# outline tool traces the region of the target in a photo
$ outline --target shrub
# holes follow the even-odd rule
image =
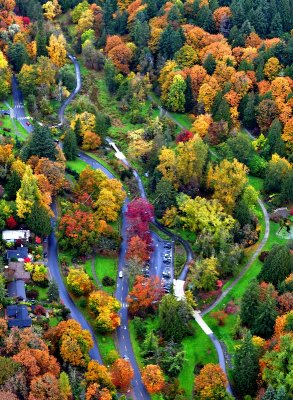
[[[46,315],[46,311],[44,307],[41,305],[37,305],[34,310],[34,314],[38,316],[41,315],[45,316]]]
[[[225,325],[225,321],[228,315],[225,311],[221,310],[219,311],[214,312],[210,315],[217,320],[218,324],[218,326],[223,326]]]
[[[258,257],[258,259],[262,262],[264,262],[266,258],[269,254],[269,252],[267,251],[262,251]]]
[[[85,308],[87,305],[87,299],[84,297],[83,296],[80,300],[80,307]]]
[[[39,293],[38,290],[34,289],[32,289],[27,291],[26,292],[27,298],[32,299],[36,299],[39,297]]]
[[[105,276],[102,280],[102,284],[107,287],[112,286],[116,283],[115,282],[114,279],[108,276]]]

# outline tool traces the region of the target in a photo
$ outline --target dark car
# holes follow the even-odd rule
[[[167,243],[166,244],[165,243],[163,247],[167,249],[171,249],[171,244]]]
[[[26,125],[29,126],[32,124],[28,121],[26,121]]]
[[[172,263],[171,262],[171,260],[167,259],[165,259],[164,258],[163,263],[168,264]]]

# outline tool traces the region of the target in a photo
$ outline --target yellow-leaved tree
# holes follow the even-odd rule
[[[63,35],[59,33],[58,37],[53,34],[51,34],[49,42],[49,46],[47,46],[48,53],[51,60],[58,68],[63,67],[66,61],[66,41]]]
[[[213,194],[213,198],[218,200],[222,205],[224,207],[225,211],[231,213],[235,206],[236,201],[243,191],[248,181],[247,175],[248,169],[246,166],[235,159],[231,162],[225,159],[221,163],[214,167],[210,167],[207,178],[207,183],[209,187],[213,188],[214,192]]]
[[[27,166],[25,171],[21,182],[21,186],[16,195],[16,202],[17,214],[19,218],[24,218],[31,213],[31,210],[35,202],[39,202],[41,198],[41,194],[38,188],[37,182],[37,178],[33,174],[31,167]]]
[[[50,0],[44,4],[42,6],[44,11],[43,12],[45,19],[49,20],[50,21],[54,20],[57,16],[61,14],[62,12],[61,6],[59,5],[58,0]]]

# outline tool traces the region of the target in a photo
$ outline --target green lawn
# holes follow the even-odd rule
[[[88,165],[86,162],[78,158],[76,160],[72,161],[68,161],[66,162],[66,166],[75,171],[79,173],[83,171]]]
[[[31,290],[37,290],[39,294],[38,299],[36,300],[41,301],[47,301],[48,297],[47,292],[48,294],[48,288],[43,288],[39,286],[30,284],[29,284],[27,285],[26,286],[26,291]]]
[[[2,122],[2,124],[0,127],[0,133],[3,133],[8,136],[17,136],[19,140],[25,140],[25,139],[28,135],[28,133],[18,121],[14,120],[12,120],[8,115],[6,116],[1,116],[0,118],[0,122]],[[11,130],[10,132],[5,132],[2,128],[7,128]]]
[[[117,258],[105,257],[106,256],[97,255],[95,258],[95,270],[98,278],[101,283],[102,283],[102,279],[106,276],[107,276],[111,277],[116,283],[117,271]],[[115,290],[115,285],[109,287],[103,286],[103,289],[110,294],[112,294]]]
[[[194,320],[192,323],[194,327],[195,331],[194,335],[190,337],[186,337],[182,342],[185,353],[185,358],[183,368],[179,375],[179,380],[181,387],[185,389],[187,398],[192,400],[192,396],[194,377],[194,371],[195,365],[201,364],[214,363],[218,362],[217,354],[215,349],[210,339],[202,330]]]

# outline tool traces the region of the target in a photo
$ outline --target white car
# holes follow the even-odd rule
[[[119,271],[119,278],[123,278],[123,271]]]

